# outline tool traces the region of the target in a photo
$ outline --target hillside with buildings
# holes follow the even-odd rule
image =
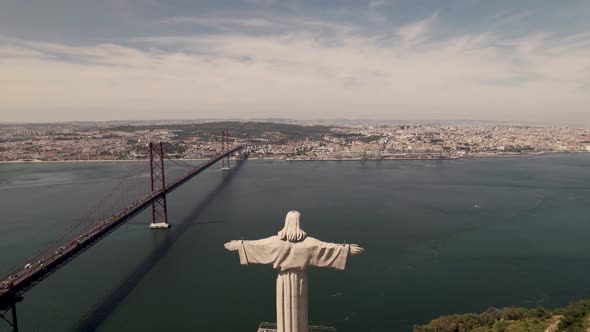
[[[251,157],[260,158],[297,160],[412,159],[451,159],[471,157],[490,157],[515,155],[590,151],[590,128],[536,126],[478,125],[471,124],[451,125],[447,124],[409,125],[341,124],[337,125],[239,121],[211,122],[183,124],[162,123],[135,123],[131,124],[109,123],[21,124],[0,125],[0,161],[123,160],[145,159],[146,155],[145,145],[150,141],[165,141],[167,154],[171,158],[194,159],[207,158],[215,154],[220,148],[220,131],[227,128],[230,133],[230,143],[247,145],[251,151]]]

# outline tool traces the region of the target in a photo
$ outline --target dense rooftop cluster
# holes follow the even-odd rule
[[[121,160],[146,158],[146,144],[150,141],[163,141],[169,158],[197,159],[210,157],[220,150],[220,133],[222,129],[230,129],[230,143],[247,145],[251,151],[251,157],[285,159],[322,160],[339,159],[444,159],[566,152],[590,152],[590,128],[579,128],[536,126],[451,125],[369,125],[358,124],[332,126],[326,125],[301,125],[265,122],[209,122],[192,124],[109,125],[86,123],[82,124],[10,125],[0,126],[0,161],[38,160],[43,161],[78,160]]]

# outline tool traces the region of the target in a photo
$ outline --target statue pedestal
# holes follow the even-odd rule
[[[277,328],[276,323],[262,322],[258,328],[258,332],[277,332]],[[310,326],[312,325],[308,326],[308,332],[336,332],[336,329],[332,327],[322,326]]]

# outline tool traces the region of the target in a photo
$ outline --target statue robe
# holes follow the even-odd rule
[[[340,270],[344,270],[349,250],[349,244],[336,244],[323,242],[311,237],[306,237],[303,241],[294,243],[282,240],[277,236],[272,236],[264,239],[251,241],[239,241],[239,256],[241,265],[254,264],[272,264],[275,269],[279,271],[276,284],[277,326],[277,332],[308,332],[307,281],[307,266],[330,267]]]

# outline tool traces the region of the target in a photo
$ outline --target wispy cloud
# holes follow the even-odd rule
[[[266,34],[270,34],[274,32],[276,34],[310,32],[316,33],[327,32],[339,34],[340,33],[350,33],[358,30],[357,26],[350,25],[333,21],[317,20],[301,17],[266,17],[262,16],[255,18],[225,17],[182,16],[176,16],[167,18],[159,21],[160,24],[173,25],[181,24],[184,25],[194,25],[214,28],[223,32],[229,31],[242,33],[246,29],[258,29]]]
[[[400,27],[395,30],[396,35],[401,36],[402,43],[406,46],[410,46],[418,44],[423,42],[427,40],[430,34],[429,33],[432,27],[436,21],[439,13],[435,13],[430,16],[426,18]]]
[[[272,5],[276,3],[276,0],[243,0],[245,3],[254,5],[263,6],[268,6]]]
[[[392,4],[392,1],[390,0],[371,0],[370,2],[369,0],[368,7],[371,9],[375,9],[381,7],[387,6]]]
[[[161,20],[160,23],[165,24],[193,24],[212,27],[224,27],[228,26],[243,27],[267,27],[272,25],[272,22],[268,20],[260,18],[249,19],[239,18],[213,18],[209,17],[187,16],[175,16],[177,17],[172,17]]]
[[[499,14],[492,16],[491,21],[492,26],[508,26],[514,23],[518,23],[524,20],[534,16],[535,12],[534,10],[526,10],[528,11],[515,12],[517,13],[511,12],[503,12]]]

